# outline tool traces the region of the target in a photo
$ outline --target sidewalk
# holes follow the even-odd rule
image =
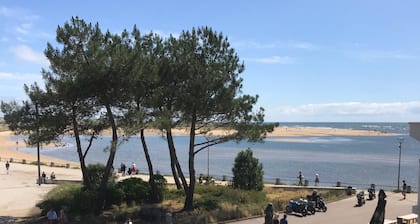
[[[377,204],[377,199],[370,201],[368,200],[364,206],[360,207],[356,207],[356,196],[335,202],[327,204],[328,210],[326,213],[318,212],[314,215],[309,215],[305,217],[301,217],[293,214],[288,215],[288,220],[290,224],[334,224],[338,223],[342,224],[369,223]],[[417,204],[417,193],[406,194],[408,199],[402,200],[402,196],[400,193],[386,192],[387,196],[387,202],[385,212],[385,219],[396,220],[397,216],[404,215],[412,213],[412,207]],[[258,218],[251,219],[240,221],[230,222],[236,224],[264,224],[264,217],[260,217]],[[283,213],[279,215],[283,218]]]

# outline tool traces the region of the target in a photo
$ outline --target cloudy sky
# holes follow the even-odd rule
[[[88,22],[99,23],[102,29],[120,33],[124,29],[131,29],[135,23],[143,32],[153,31],[165,36],[200,26],[209,26],[227,36],[245,65],[243,93],[260,95],[258,105],[266,108],[266,121],[325,122],[368,122],[397,122],[420,121],[420,12],[420,2],[415,0],[396,1],[386,0],[351,0],[346,1],[326,0],[313,1],[309,0],[295,1],[291,0],[277,1],[227,1],[217,0],[200,3],[196,1],[120,1],[116,4],[97,0],[85,1],[61,1],[46,0],[42,1],[0,1],[0,100],[6,101],[26,99],[22,85],[41,81],[40,70],[50,65],[42,53],[48,42],[56,46],[55,33],[57,26],[62,25],[73,16],[78,16]]]

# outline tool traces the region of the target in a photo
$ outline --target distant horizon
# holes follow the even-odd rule
[[[379,121],[375,122],[369,121],[357,121],[353,122],[347,121],[265,121],[265,123],[280,123],[278,124],[285,123],[408,123],[406,124],[413,123],[420,123],[420,121],[411,121],[407,122],[399,121]],[[4,122],[4,116],[0,116],[0,121]]]

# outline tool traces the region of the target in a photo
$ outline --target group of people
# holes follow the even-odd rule
[[[138,172],[138,170],[135,163],[133,161],[131,167],[128,168],[127,173],[129,175],[133,174],[137,174]],[[125,164],[125,163],[122,162],[120,166],[120,170],[123,176],[125,176],[127,167]]]
[[[46,182],[47,184],[47,177],[45,172],[43,171],[41,175],[41,183],[45,184]],[[56,179],[56,176],[53,170],[52,173],[51,172],[50,177],[51,183],[54,183]]]
[[[265,217],[265,223],[263,224],[288,224],[287,217],[287,216],[288,215],[284,214],[283,218],[279,220],[279,216],[278,214],[274,214],[274,211],[272,203],[268,203],[267,207],[264,209]]]
[[[49,224],[61,224],[68,223],[68,219],[63,209],[60,210],[59,214],[58,216],[55,210],[51,208],[46,214],[47,218]]]
[[[298,177],[297,177],[299,181],[298,184],[299,186],[303,186],[304,175],[303,175],[302,171],[299,171],[299,173]],[[315,178],[314,185],[317,186],[318,186],[320,182],[319,175],[320,174],[315,174]]]

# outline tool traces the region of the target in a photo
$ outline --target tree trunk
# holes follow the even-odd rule
[[[148,165],[149,177],[149,184],[151,187],[151,195],[150,200],[155,203],[160,201],[157,193],[157,188],[154,179],[154,175],[153,168],[149,153],[147,145],[145,140],[144,133],[144,129],[141,129],[140,134],[141,141],[145,155],[146,160]]]
[[[166,131],[168,147],[169,148],[171,163],[171,168],[173,176],[177,189],[181,189],[182,187],[178,173],[177,169],[177,165],[176,165],[178,161],[177,159],[175,147],[173,141],[173,137],[171,131],[171,129],[167,129]]]
[[[192,116],[190,132],[189,153],[189,173],[190,183],[188,188],[187,188],[185,201],[183,210],[185,211],[189,211],[193,210],[193,200],[195,188],[196,179],[195,174],[195,170],[194,163],[195,155],[194,151],[195,139],[196,118],[196,114],[194,109]]]
[[[95,211],[95,215],[99,215],[102,210],[103,210],[105,203],[106,194],[108,181],[111,174],[116,153],[118,140],[117,129],[111,108],[112,107],[108,104],[105,105],[106,108],[108,119],[110,123],[112,131],[112,139],[109,156],[104,172],[99,188],[97,202]]]
[[[83,180],[83,184],[86,189],[90,190],[91,188],[91,184],[89,179],[86,165],[82,150],[81,142],[80,139],[80,135],[78,127],[78,124],[76,120],[76,117],[73,112],[72,120],[73,126],[73,132],[75,136],[77,152],[78,154],[81,168]]]

